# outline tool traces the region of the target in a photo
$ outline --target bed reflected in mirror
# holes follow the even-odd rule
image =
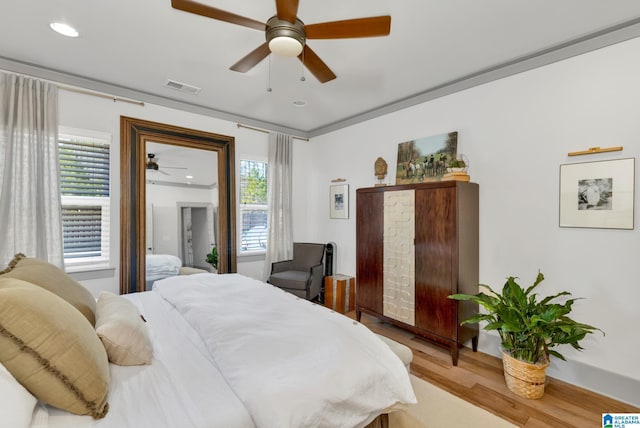
[[[219,203],[218,186],[217,153],[213,151],[152,142],[148,141],[146,145],[146,249],[145,289],[150,291],[155,281],[174,275],[216,271],[206,261],[206,256],[217,243],[218,229],[217,214]]]

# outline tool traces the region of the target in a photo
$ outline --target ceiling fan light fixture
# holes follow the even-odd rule
[[[287,57],[297,57],[302,51],[306,41],[306,35],[304,31],[304,24],[298,19],[293,23],[279,19],[276,15],[267,20],[265,36],[270,51],[277,55]]]
[[[302,52],[303,46],[299,41],[291,37],[287,36],[280,36],[272,39],[269,43],[269,48],[271,52],[277,55],[287,57],[296,57]]]

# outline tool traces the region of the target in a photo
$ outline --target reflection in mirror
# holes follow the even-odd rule
[[[146,146],[146,261],[145,277],[147,290],[151,289],[154,281],[178,274],[195,273],[200,271],[215,272],[212,266],[206,263],[206,256],[217,243],[218,177],[216,152],[194,148],[184,147],[147,141]]]
[[[147,210],[146,203],[148,161],[147,144],[157,151],[168,147],[153,147],[153,143],[173,147],[197,149],[215,154],[208,167],[217,177],[215,184],[208,194],[213,196],[204,203],[181,199],[186,205],[174,204],[172,209],[175,213],[174,226],[178,224],[178,210],[182,217],[191,215],[192,224],[195,216],[199,222],[204,216],[207,226],[215,224],[211,233],[207,233],[200,242],[192,242],[191,248],[179,244],[177,257],[170,254],[165,255],[177,258],[179,265],[184,258],[187,264],[191,264],[189,252],[193,252],[193,267],[200,263],[194,246],[203,247],[215,243],[218,254],[218,273],[236,272],[236,257],[235,160],[233,137],[133,118],[121,116],[120,163],[120,181],[121,185],[120,204],[120,294],[142,291],[146,290],[146,261],[148,252],[169,251],[155,246],[164,241],[162,234],[167,231],[153,226],[153,212],[151,216],[151,224],[147,225]],[[161,153],[150,152],[155,154],[149,168],[157,172],[158,180],[169,175],[172,165],[164,158],[165,166],[163,170]],[[182,234],[188,235],[188,225],[177,229],[177,237],[174,244],[180,243]],[[148,229],[152,236],[149,242],[146,237]],[[174,165],[177,171],[187,166]],[[206,186],[211,186],[214,181],[208,180]],[[197,208],[205,208],[204,214]],[[177,157],[170,162],[178,162]]]

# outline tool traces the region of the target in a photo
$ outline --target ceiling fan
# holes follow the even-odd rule
[[[229,68],[234,71],[245,73],[259,63],[271,53],[290,57],[297,56],[315,77],[322,83],[335,79],[336,75],[330,69],[306,43],[307,39],[331,39],[371,37],[388,35],[390,31],[391,16],[380,16],[327,22],[305,25],[297,16],[299,0],[276,0],[276,7],[277,13],[264,23],[225,11],[191,0],[172,0],[172,7],[180,10],[215,19],[259,30],[265,31],[265,42]]]
[[[161,170],[160,169],[160,165],[158,164],[154,154],[152,153],[148,153],[147,156],[146,168],[147,170],[156,171],[162,174],[167,175],[171,175]],[[184,167],[180,167],[162,166],[162,169],[180,169],[185,170],[188,168]]]

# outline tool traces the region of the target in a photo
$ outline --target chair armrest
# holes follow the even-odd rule
[[[319,294],[321,290],[324,272],[324,265],[322,264],[311,266],[310,271],[310,278],[309,291],[308,298],[313,298]]]
[[[285,260],[287,261],[272,262],[271,274],[277,273],[289,270],[291,270],[293,265],[293,261],[291,260]]]
[[[312,266],[310,269],[310,275],[315,278],[317,278],[319,274],[320,278],[321,277],[323,273],[323,264],[319,264]]]

